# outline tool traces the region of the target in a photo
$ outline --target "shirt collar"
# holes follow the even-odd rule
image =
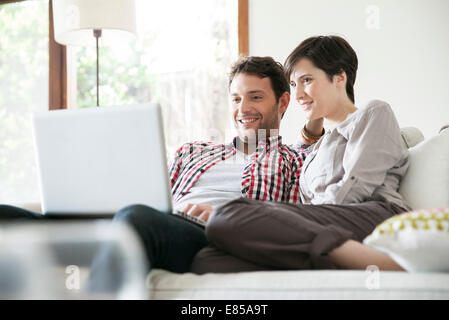
[[[359,112],[360,108],[355,111],[347,115],[346,119],[341,123],[336,126],[334,130],[336,131],[346,139],[348,139],[349,133],[354,124],[353,118],[354,120],[355,116],[359,114]]]

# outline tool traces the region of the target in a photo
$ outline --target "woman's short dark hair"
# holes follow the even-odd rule
[[[240,73],[257,76],[263,78],[267,77],[270,79],[271,85],[276,97],[276,102],[279,102],[279,98],[286,92],[290,93],[290,87],[289,82],[285,75],[284,69],[281,63],[277,62],[272,57],[266,57],[249,56],[245,57],[240,57],[231,68],[228,86],[229,88],[235,76]]]
[[[311,37],[301,42],[286,59],[284,65],[286,76],[289,80],[298,61],[303,58],[307,58],[311,60],[315,66],[325,72],[331,81],[333,76],[339,74],[344,71],[347,77],[346,90],[348,97],[355,104],[354,93],[354,86],[358,65],[358,61],[356,53],[346,40],[341,37],[332,35],[330,36],[317,36]]]

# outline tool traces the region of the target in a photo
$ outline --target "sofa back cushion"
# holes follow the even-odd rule
[[[417,144],[409,149],[410,157],[410,166],[400,186],[399,192],[413,209],[431,208],[449,206],[449,130],[444,130],[438,134]]]

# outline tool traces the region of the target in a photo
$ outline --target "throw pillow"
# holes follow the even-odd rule
[[[404,269],[410,272],[449,272],[449,207],[444,208],[420,210],[413,211],[401,214],[388,219],[375,228],[375,229],[369,236],[364,239],[363,243],[368,246],[387,254]]]

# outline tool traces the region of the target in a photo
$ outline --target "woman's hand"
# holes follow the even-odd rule
[[[211,213],[212,213],[213,209],[210,205],[204,204],[188,204],[186,208],[183,211],[188,214],[197,217],[203,221],[207,221],[208,220]]]
[[[306,127],[307,132],[312,135],[315,136],[321,136],[323,132],[323,124],[324,120],[323,118],[319,118],[317,119],[311,120],[307,122]]]

